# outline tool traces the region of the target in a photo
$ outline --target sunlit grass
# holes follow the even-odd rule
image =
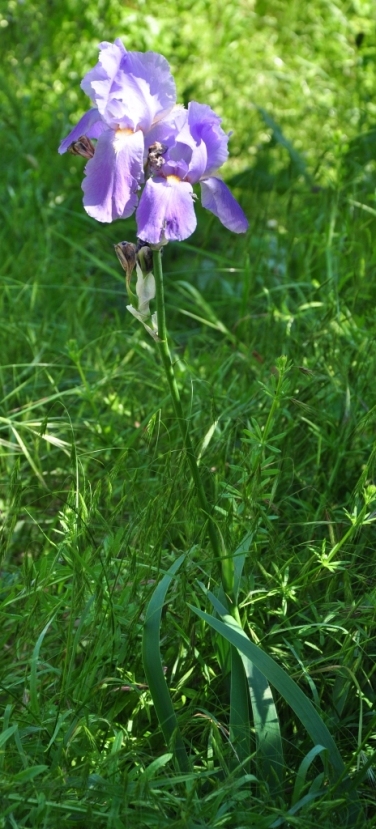
[[[328,789],[324,754],[310,755],[313,744],[289,706],[275,693],[285,765],[278,793],[262,779],[252,734],[250,767],[241,769],[229,735],[229,682],[224,669],[229,651],[188,606],[212,614],[199,581],[222,601],[219,571],[211,553],[153,342],[125,310],[125,288],[112,245],[135,234],[133,220],[100,227],[81,210],[81,159],[57,157],[56,144],[83,103],[77,84],[96,54],[97,41],[119,35],[118,2],[105,7],[82,3],[82,36],[68,13],[46,15],[43,38],[34,5],[8,6],[1,31],[15,83],[2,85],[4,142],[2,223],[0,365],[1,678],[2,724],[0,760],[3,828],[78,825],[85,827],[273,827],[304,795],[311,796],[284,825],[343,827],[343,793]],[[254,4],[223,15],[219,43],[213,39],[215,8],[200,2],[197,16],[183,6],[173,26],[171,4],[165,2],[151,20],[140,6],[120,9],[130,48],[156,48],[174,62],[181,90],[216,107],[235,131],[234,185],[252,223],[247,240],[238,240],[200,209],[198,231],[186,244],[169,246],[164,255],[168,320],[179,387],[218,527],[229,549],[246,552],[239,592],[240,614],[245,632],[284,668],[321,712],[359,792],[367,827],[374,825],[375,590],[374,520],[375,342],[375,153],[372,135],[374,81],[369,3],[346,15],[341,4],[314,3],[303,15],[293,3]],[[145,678],[141,650],[143,619],[158,582],[183,552],[186,559],[170,586],[162,616],[160,643],[163,669],[192,770],[185,778],[174,766],[174,744],[166,747]],[[277,364],[283,354],[287,369],[276,407]],[[312,87],[312,106],[299,99],[303,81]],[[250,110],[252,99],[276,122]]]

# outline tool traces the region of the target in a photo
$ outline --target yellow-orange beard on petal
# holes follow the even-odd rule
[[[167,175],[166,178],[167,182],[172,183],[180,183],[181,181],[181,180],[178,176],[174,175]]]
[[[115,135],[114,146],[115,152],[119,152],[125,144],[127,139],[129,135],[133,135],[135,131],[129,128],[120,129],[120,128],[115,131]]]

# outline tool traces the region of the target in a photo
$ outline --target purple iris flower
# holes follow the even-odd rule
[[[114,44],[104,42],[100,44],[99,62],[83,79],[81,86],[94,105],[81,119],[77,125],[61,143],[58,152],[63,153],[74,146],[73,151],[89,158],[82,187],[84,192],[84,205],[87,213],[98,221],[109,222],[119,218],[126,218],[132,214],[138,202],[137,190],[144,179],[144,164],[150,144],[157,139],[162,140],[172,132],[167,121],[164,127],[158,129],[158,125],[169,115],[176,102],[176,90],[167,59],[155,52],[127,52],[120,39],[116,39]],[[77,149],[86,139],[97,139],[95,150],[90,141],[87,154]]]
[[[207,105],[191,102],[187,110],[177,113],[174,123],[175,127],[164,143],[162,138],[149,147],[148,164],[150,175],[145,185],[136,214],[139,238],[151,244],[160,244],[174,240],[184,240],[192,234],[196,227],[193,184],[200,183],[202,205],[217,216],[225,227],[237,233],[246,232],[248,222],[241,208],[224,182],[214,174],[228,157],[228,135],[220,128],[221,120]]]

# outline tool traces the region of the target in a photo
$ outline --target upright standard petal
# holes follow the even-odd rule
[[[109,94],[120,68],[121,62],[126,51],[120,39],[116,39],[114,43],[104,42],[100,43],[99,48],[99,60],[95,67],[86,74],[81,83],[81,88],[99,108],[103,115]],[[101,107],[98,106],[98,100],[101,100]]]
[[[168,147],[172,146],[177,135],[183,127],[186,120],[186,111],[183,105],[177,104],[171,110],[161,121],[157,121],[145,135],[145,148],[146,152],[145,161],[147,158],[149,147],[156,142],[160,142]]]
[[[194,231],[196,227],[196,220],[193,202],[193,188],[188,182],[181,181],[176,177],[171,175],[166,178],[156,177],[147,181],[137,210],[136,217],[139,238],[151,244],[157,244],[169,241],[180,241],[189,237]]]
[[[221,127],[221,120],[208,105],[204,105],[193,101],[188,104],[188,125],[191,133],[197,143],[201,142],[205,145],[207,156],[205,175],[210,175],[221,166],[222,166],[227,159],[228,155],[228,144],[229,136],[225,133]]]
[[[101,44],[99,61],[95,68],[87,74],[80,85],[96,104],[107,125],[115,129],[119,127],[148,131],[154,122],[161,119],[174,106],[176,99],[176,89],[167,60],[161,55],[153,52],[127,52],[121,41],[117,39],[114,44],[105,42]]]
[[[98,138],[106,127],[97,109],[93,108],[83,115],[78,123],[69,134],[61,143],[58,150],[61,155],[66,152],[71,144],[79,139],[83,134],[89,138]]]
[[[191,134],[186,124],[176,137],[175,144],[169,150],[167,156],[168,160],[172,163],[178,163],[180,159],[184,160],[187,165],[186,179],[191,183],[197,183],[204,174],[207,166],[207,153],[205,144],[201,141],[196,143]]]
[[[120,81],[123,93],[122,101],[127,110],[128,117],[133,119],[133,128],[142,130],[146,132],[151,129],[152,124],[162,119],[174,107],[176,100],[176,86],[167,60],[160,54],[153,52],[142,53],[138,52],[128,52],[122,60]]]
[[[248,227],[248,221],[242,209],[231,193],[226,184],[221,180],[215,177],[210,177],[201,182],[202,205],[216,215],[225,227],[236,233],[245,233]]]
[[[141,132],[132,133],[126,130],[115,131],[108,129],[99,137],[94,157],[87,163],[85,170],[85,178],[82,185],[84,193],[84,206],[87,213],[98,221],[105,222],[111,222],[119,218],[126,218],[132,214],[138,202],[137,192],[140,183],[143,179],[143,155],[144,151],[143,136]]]

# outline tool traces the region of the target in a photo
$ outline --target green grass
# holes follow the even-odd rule
[[[0,21],[5,71],[0,86],[3,141],[1,224],[0,431],[1,646],[0,825],[7,829],[72,826],[108,829],[163,827],[321,827],[375,826],[375,456],[376,293],[375,280],[376,182],[374,32],[371,3],[282,3],[205,3],[175,5],[166,0],[152,13],[141,3],[27,3],[8,3]],[[269,779],[260,745],[266,734],[256,716],[249,734],[250,757],[239,763],[233,689],[230,682],[231,647],[214,631],[209,590],[220,604],[226,601],[184,455],[163,372],[153,341],[127,312],[124,282],[112,245],[135,236],[134,220],[103,227],[87,217],[81,203],[82,159],[57,156],[56,145],[86,104],[78,82],[96,59],[98,41],[122,35],[129,49],[159,49],[173,64],[181,99],[208,102],[224,116],[226,129],[235,129],[226,176],[251,220],[248,238],[236,238],[198,207],[198,231],[184,244],[169,245],[164,254],[167,311],[178,383],[218,528],[238,567],[239,614],[245,633],[294,680],[321,716],[340,753],[349,777],[343,788],[332,780],[329,754],[317,746],[279,686],[264,685],[279,720],[281,776]],[[162,602],[159,642],[163,671],[191,770],[180,771],[175,761],[178,734],[166,745],[143,669],[142,644],[144,621],[153,603]],[[358,819],[344,789],[356,791],[364,813]],[[178,574],[161,581],[184,553]]]

